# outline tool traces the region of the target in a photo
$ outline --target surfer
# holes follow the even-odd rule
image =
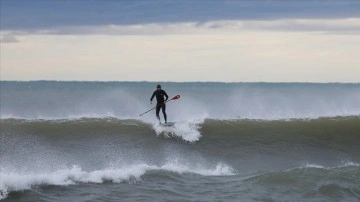
[[[161,89],[161,85],[159,84],[158,83],[157,88],[153,93],[150,99],[150,103],[152,104],[152,101],[155,96],[156,96],[157,103],[156,106],[156,116],[159,121],[160,121],[160,117],[159,114],[161,108],[164,118],[166,124],[167,122],[166,108],[165,101],[169,100],[168,99],[168,96],[166,92],[165,91]],[[165,100],[164,98],[165,96]]]

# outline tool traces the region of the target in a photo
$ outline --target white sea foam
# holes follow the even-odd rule
[[[349,161],[345,161],[340,164],[335,166],[324,166],[317,164],[311,163],[304,165],[306,166],[298,167],[301,168],[309,168],[326,169],[334,169],[338,168],[353,167],[360,167],[360,164],[359,164],[355,162]]]
[[[173,126],[161,126],[163,125],[157,123],[153,124],[153,128],[155,131],[157,135],[162,135],[166,137],[177,137],[182,139],[188,142],[193,143],[197,141],[201,138],[200,129],[201,124],[203,124],[205,119],[198,119],[196,120],[180,121],[175,123]]]
[[[164,171],[182,174],[186,173],[207,176],[212,176],[233,175],[234,173],[233,169],[229,166],[220,162],[211,168],[199,165],[191,166],[175,162],[172,161],[160,166],[156,165],[150,165],[143,163],[133,165],[124,167],[103,169],[99,170],[87,171],[83,170],[80,166],[75,165],[66,169],[61,169],[51,172],[19,173],[1,170],[0,173],[0,199],[6,198],[9,192],[29,189],[33,186],[40,185],[58,185],[65,186],[80,183],[102,183],[105,181],[110,181],[115,183],[126,182],[132,182],[141,181],[141,177],[148,171]]]

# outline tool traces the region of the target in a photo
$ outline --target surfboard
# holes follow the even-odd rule
[[[159,125],[163,126],[170,127],[174,125],[176,123],[174,122],[169,122],[165,123],[162,123]]]

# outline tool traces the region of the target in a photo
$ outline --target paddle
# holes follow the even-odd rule
[[[166,103],[172,100],[176,100],[180,98],[180,95],[177,95],[175,96],[169,100],[168,100],[163,103]],[[152,109],[153,111],[156,107],[153,108],[139,115],[140,116],[141,116],[151,111]]]

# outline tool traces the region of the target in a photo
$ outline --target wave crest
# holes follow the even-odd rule
[[[150,171],[170,172],[175,173],[182,174],[186,173],[191,174],[195,174],[205,176],[225,176],[234,174],[234,169],[225,164],[221,163],[216,164],[213,168],[208,168],[200,165],[192,166],[175,162],[169,162],[160,166],[154,165],[150,165],[143,163],[128,166],[120,168],[112,168],[90,171],[85,171],[79,165],[74,165],[70,168],[57,170],[52,172],[42,173],[27,173],[23,174],[19,173],[2,171],[0,173],[0,199],[6,198],[9,192],[31,189],[32,186],[47,185],[53,185],[66,186],[78,183],[102,183],[108,181],[115,183],[127,182],[129,183],[140,182],[143,175]]]

